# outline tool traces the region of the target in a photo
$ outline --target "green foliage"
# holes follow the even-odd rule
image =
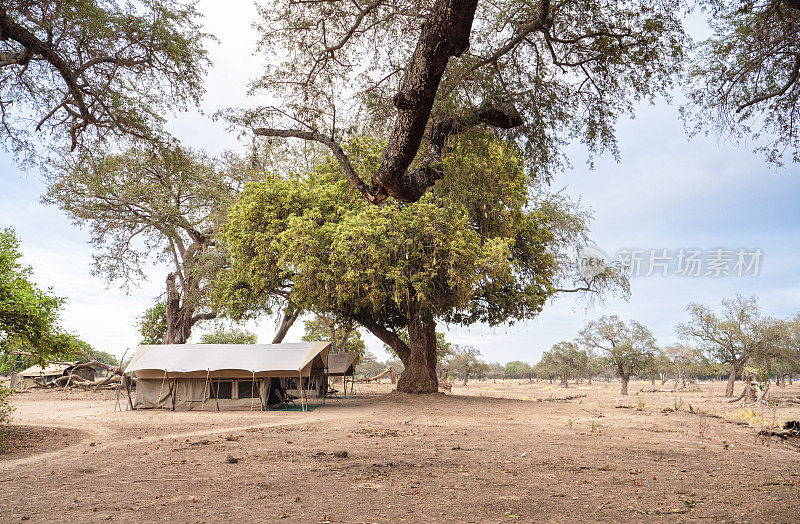
[[[144,277],[143,264],[154,259],[179,267],[185,279],[204,279],[217,262],[206,247],[206,237],[212,236],[226,209],[251,174],[237,165],[225,165],[200,153],[193,152],[177,146],[159,147],[140,145],[121,153],[101,152],[62,162],[58,169],[48,174],[48,190],[42,201],[47,204],[56,205],[79,225],[90,228],[96,272],[107,277],[109,281],[119,281],[125,286]]]
[[[647,370],[650,362],[655,357],[658,348],[655,339],[649,329],[634,320],[626,324],[615,315],[602,317],[590,323],[581,331],[579,343],[589,350],[602,351],[609,365],[613,367],[618,376],[626,380],[636,374]]]
[[[504,369],[504,378],[514,379],[533,378],[534,374],[533,368],[527,363],[519,361],[512,361],[507,363]]]
[[[355,374],[363,378],[370,378],[375,376],[384,371],[387,367],[386,363],[381,362],[376,359],[375,355],[367,351],[362,358],[360,363],[356,366]]]
[[[162,138],[165,118],[170,109],[183,109],[190,103],[197,103],[203,92],[202,81],[208,61],[202,41],[208,37],[201,32],[194,4],[171,0],[122,3],[106,0],[79,0],[66,2],[46,0],[34,2],[4,2],[0,15],[1,25],[9,29],[0,42],[0,100],[15,102],[0,104],[0,140],[18,152],[33,150],[45,133],[69,149],[93,147],[94,139],[114,139],[122,136],[151,139]],[[17,32],[25,32],[28,37],[19,42]]]
[[[307,341],[316,341],[329,340],[333,342],[333,351],[344,351],[356,353],[359,357],[356,361],[357,365],[366,352],[366,346],[361,336],[360,330],[355,326],[354,322],[340,319],[336,319],[327,314],[323,314],[312,320],[305,321],[304,326],[305,330],[302,340]]]
[[[17,348],[32,353],[38,364],[50,359],[60,357],[69,350],[69,336],[62,333],[58,325],[60,312],[64,299],[54,296],[51,290],[41,290],[32,280],[32,269],[20,263],[22,255],[19,250],[19,242],[12,228],[0,229],[0,351],[7,353]]]
[[[306,178],[275,179],[249,185],[231,211],[220,238],[232,261],[217,285],[222,307],[238,312],[269,310],[272,303],[291,288],[290,300],[303,309],[331,312],[346,319],[372,318],[389,328],[404,328],[410,318],[424,316],[461,324],[485,322],[491,325],[535,316],[554,292],[557,279],[555,251],[561,246],[548,229],[548,217],[526,199],[526,178],[514,148],[490,140],[472,169],[455,169],[456,176],[413,205],[391,204],[371,206],[352,193],[333,162],[327,161]],[[379,161],[380,145],[363,141],[355,141],[348,147],[356,169],[368,171]],[[483,177],[515,189],[499,201],[496,194],[470,193],[471,177]],[[487,143],[481,134],[473,140],[484,147]]]
[[[544,353],[540,362],[536,365],[534,369],[537,375],[550,377],[555,376],[560,376],[564,385],[568,385],[569,378],[589,375],[589,355],[587,351],[579,348],[577,343],[569,342],[559,342],[553,346],[551,350]]]
[[[481,376],[487,372],[488,368],[487,364],[480,359],[480,352],[472,346],[464,346],[454,345],[449,356],[445,360],[443,364],[447,369],[449,375],[466,380],[471,377]]]
[[[617,151],[613,128],[618,117],[631,112],[634,101],[667,92],[681,67],[686,41],[681,25],[680,0],[619,2],[608,0],[585,2],[551,2],[544,17],[540,0],[479,1],[466,52],[448,61],[432,112],[437,120],[497,101],[514,103],[525,122],[521,128],[508,133],[523,144],[526,170],[543,180],[565,163],[561,150],[573,139],[585,143],[592,152]],[[329,136],[352,126],[380,136],[388,130],[395,115],[393,101],[419,38],[420,25],[429,12],[432,2],[378,2],[369,7],[326,0],[298,4],[290,0],[281,0],[262,6],[259,27],[262,37],[260,50],[271,59],[262,78],[254,83],[253,89],[279,101],[280,112],[267,108],[246,117],[248,125],[261,117],[275,126],[275,120],[285,118],[287,127],[295,127],[294,118]],[[334,107],[358,107],[350,120]],[[388,45],[375,47],[375,42],[392,42]]]
[[[758,351],[762,350],[771,343],[776,335],[772,329],[772,320],[761,317],[757,299],[753,297],[738,296],[722,300],[722,310],[719,315],[703,304],[693,303],[686,307],[690,317],[689,322],[678,324],[676,330],[681,337],[694,343],[716,361],[727,364],[736,372]]]
[[[219,327],[212,332],[203,334],[200,340],[200,344],[257,344],[257,339],[256,334],[244,329],[232,328],[226,329]]]
[[[800,5],[793,1],[775,0],[735,1],[705,0],[700,3],[710,9],[712,35],[700,43],[691,68],[689,96],[692,104],[689,115],[695,118],[698,129],[711,127],[722,134],[756,139],[757,149],[763,152],[768,160],[780,164],[786,157],[794,162],[800,161],[800,135],[796,123],[800,117],[798,72],[800,68]]]
[[[141,339],[140,344],[162,344],[167,331],[166,312],[166,308],[163,301],[159,301],[145,311],[137,321],[137,326]]]

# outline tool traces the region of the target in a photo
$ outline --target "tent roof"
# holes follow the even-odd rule
[[[67,364],[58,364],[50,363],[43,367],[38,365],[32,366],[18,373],[19,376],[28,377],[32,377],[56,375],[60,375],[71,366],[75,365],[75,363]]]
[[[328,373],[331,375],[343,375],[349,371],[358,356],[357,352],[331,352],[328,356]]]
[[[318,354],[327,366],[327,351],[331,343],[326,341],[279,344],[252,344],[248,345],[230,344],[182,344],[160,345],[140,345],[136,353],[126,368],[125,372],[145,370],[174,373],[184,373],[229,370],[236,370],[256,373],[269,372],[299,372],[309,366]]]

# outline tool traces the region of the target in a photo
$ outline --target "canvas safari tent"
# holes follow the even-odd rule
[[[73,368],[81,362],[72,362],[68,363],[50,363],[44,366],[34,365],[16,374],[21,380],[21,386],[24,388],[30,387],[36,384],[46,384],[54,380],[63,376],[68,376],[71,372],[80,377],[89,381],[95,381],[95,370],[90,367],[80,368],[73,371]]]
[[[328,352],[332,343],[324,341],[280,344],[255,344],[251,345],[213,344],[140,345],[124,371],[136,378],[134,409],[151,408],[164,408],[176,410],[263,409],[280,402],[285,395],[297,398],[302,406],[307,406],[309,398],[324,397],[327,385]]]
[[[341,376],[343,380],[343,396],[347,397],[348,376],[351,389],[350,395],[354,394],[354,389],[355,383],[354,379],[355,371],[355,362],[358,357],[358,353],[354,352],[331,352],[328,356],[328,376]]]

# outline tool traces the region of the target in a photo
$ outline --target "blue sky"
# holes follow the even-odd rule
[[[591,171],[585,167],[585,153],[578,146],[569,150],[574,167],[555,179],[554,188],[561,188],[593,210],[592,240],[612,256],[619,248],[668,249],[760,248],[763,252],[759,277],[687,278],[674,275],[632,278],[630,301],[614,300],[589,308],[573,296],[561,296],[550,302],[539,318],[512,326],[453,328],[445,332],[448,340],[477,347],[487,361],[523,360],[533,362],[556,342],[573,339],[586,322],[605,314],[617,314],[626,319],[635,319],[649,326],[662,344],[675,342],[674,325],[685,319],[685,306],[692,301],[717,306],[722,298],[737,294],[758,295],[764,314],[781,317],[800,312],[800,263],[800,167],[792,165],[777,170],[752,151],[752,144],[738,144],[712,137],[687,137],[676,108],[661,101],[638,107],[635,119],[624,119],[617,127],[622,162],[601,156]],[[166,270],[154,265],[149,279],[127,294],[92,274],[88,232],[75,227],[58,209],[38,203],[44,188],[36,172],[22,172],[9,156],[0,151],[0,226],[13,226],[21,238],[25,262],[33,266],[37,281],[67,299],[62,326],[102,350],[120,355],[138,342],[134,325],[136,317],[161,293]],[[207,81],[208,91],[201,108],[208,115],[223,107],[253,104],[247,97],[247,84],[259,71],[263,59],[251,56],[256,36],[249,24],[255,17],[250,1],[201,2],[208,31],[221,38],[212,48],[211,57],[214,62]],[[189,146],[205,149],[214,154],[237,146],[236,137],[198,111],[171,120],[171,131]],[[275,326],[271,319],[247,326],[257,333],[261,342],[270,342]],[[300,323],[291,329],[286,341],[298,340],[303,333]],[[378,340],[367,336],[369,346],[383,357]]]

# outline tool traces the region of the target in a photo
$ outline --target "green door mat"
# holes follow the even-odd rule
[[[288,405],[283,405],[279,407],[269,408],[269,410],[292,411],[303,411],[302,405],[296,404],[298,405],[286,404]],[[322,405],[320,404],[315,404],[307,406],[306,411],[313,411]]]

